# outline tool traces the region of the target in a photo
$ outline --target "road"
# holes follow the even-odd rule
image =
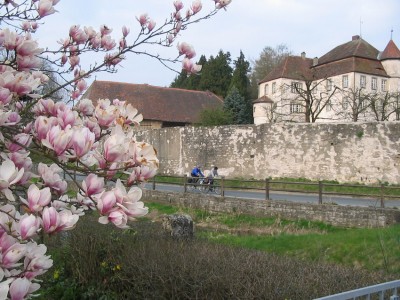
[[[380,199],[360,198],[345,196],[323,195],[323,203],[331,203],[344,206],[351,206],[380,207]],[[278,201],[285,200],[300,203],[318,203],[318,195],[314,194],[279,192],[270,192],[270,199]],[[247,199],[252,199],[265,200],[265,192],[257,191],[229,190],[225,191],[225,197],[233,197]],[[161,191],[166,191],[183,192],[183,186],[167,184],[162,184],[156,183],[156,190]],[[391,200],[385,200],[385,208],[400,208],[400,200]],[[152,189],[152,183],[145,184],[145,189]],[[191,192],[200,192],[196,190]]]

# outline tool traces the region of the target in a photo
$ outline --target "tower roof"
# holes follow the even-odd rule
[[[390,40],[383,52],[382,52],[380,56],[380,60],[393,59],[400,59],[400,51],[399,49],[393,41],[394,40]]]

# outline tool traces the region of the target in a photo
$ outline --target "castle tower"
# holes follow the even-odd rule
[[[379,59],[380,59],[383,66],[387,74],[391,77],[389,80],[389,92],[400,92],[400,50],[392,40],[390,40],[385,49],[380,55]]]

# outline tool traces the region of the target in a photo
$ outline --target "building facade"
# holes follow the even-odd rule
[[[319,58],[307,58],[304,52],[299,56],[287,56],[280,65],[269,73],[259,84],[259,98],[253,101],[253,116],[255,125],[272,122],[324,122],[385,121],[400,120],[400,51],[392,39],[391,39],[382,53],[360,37],[354,35],[351,41],[338,46]]]

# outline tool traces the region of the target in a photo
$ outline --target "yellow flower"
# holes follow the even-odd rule
[[[58,270],[55,270],[53,276],[54,279],[58,279],[60,275]]]

